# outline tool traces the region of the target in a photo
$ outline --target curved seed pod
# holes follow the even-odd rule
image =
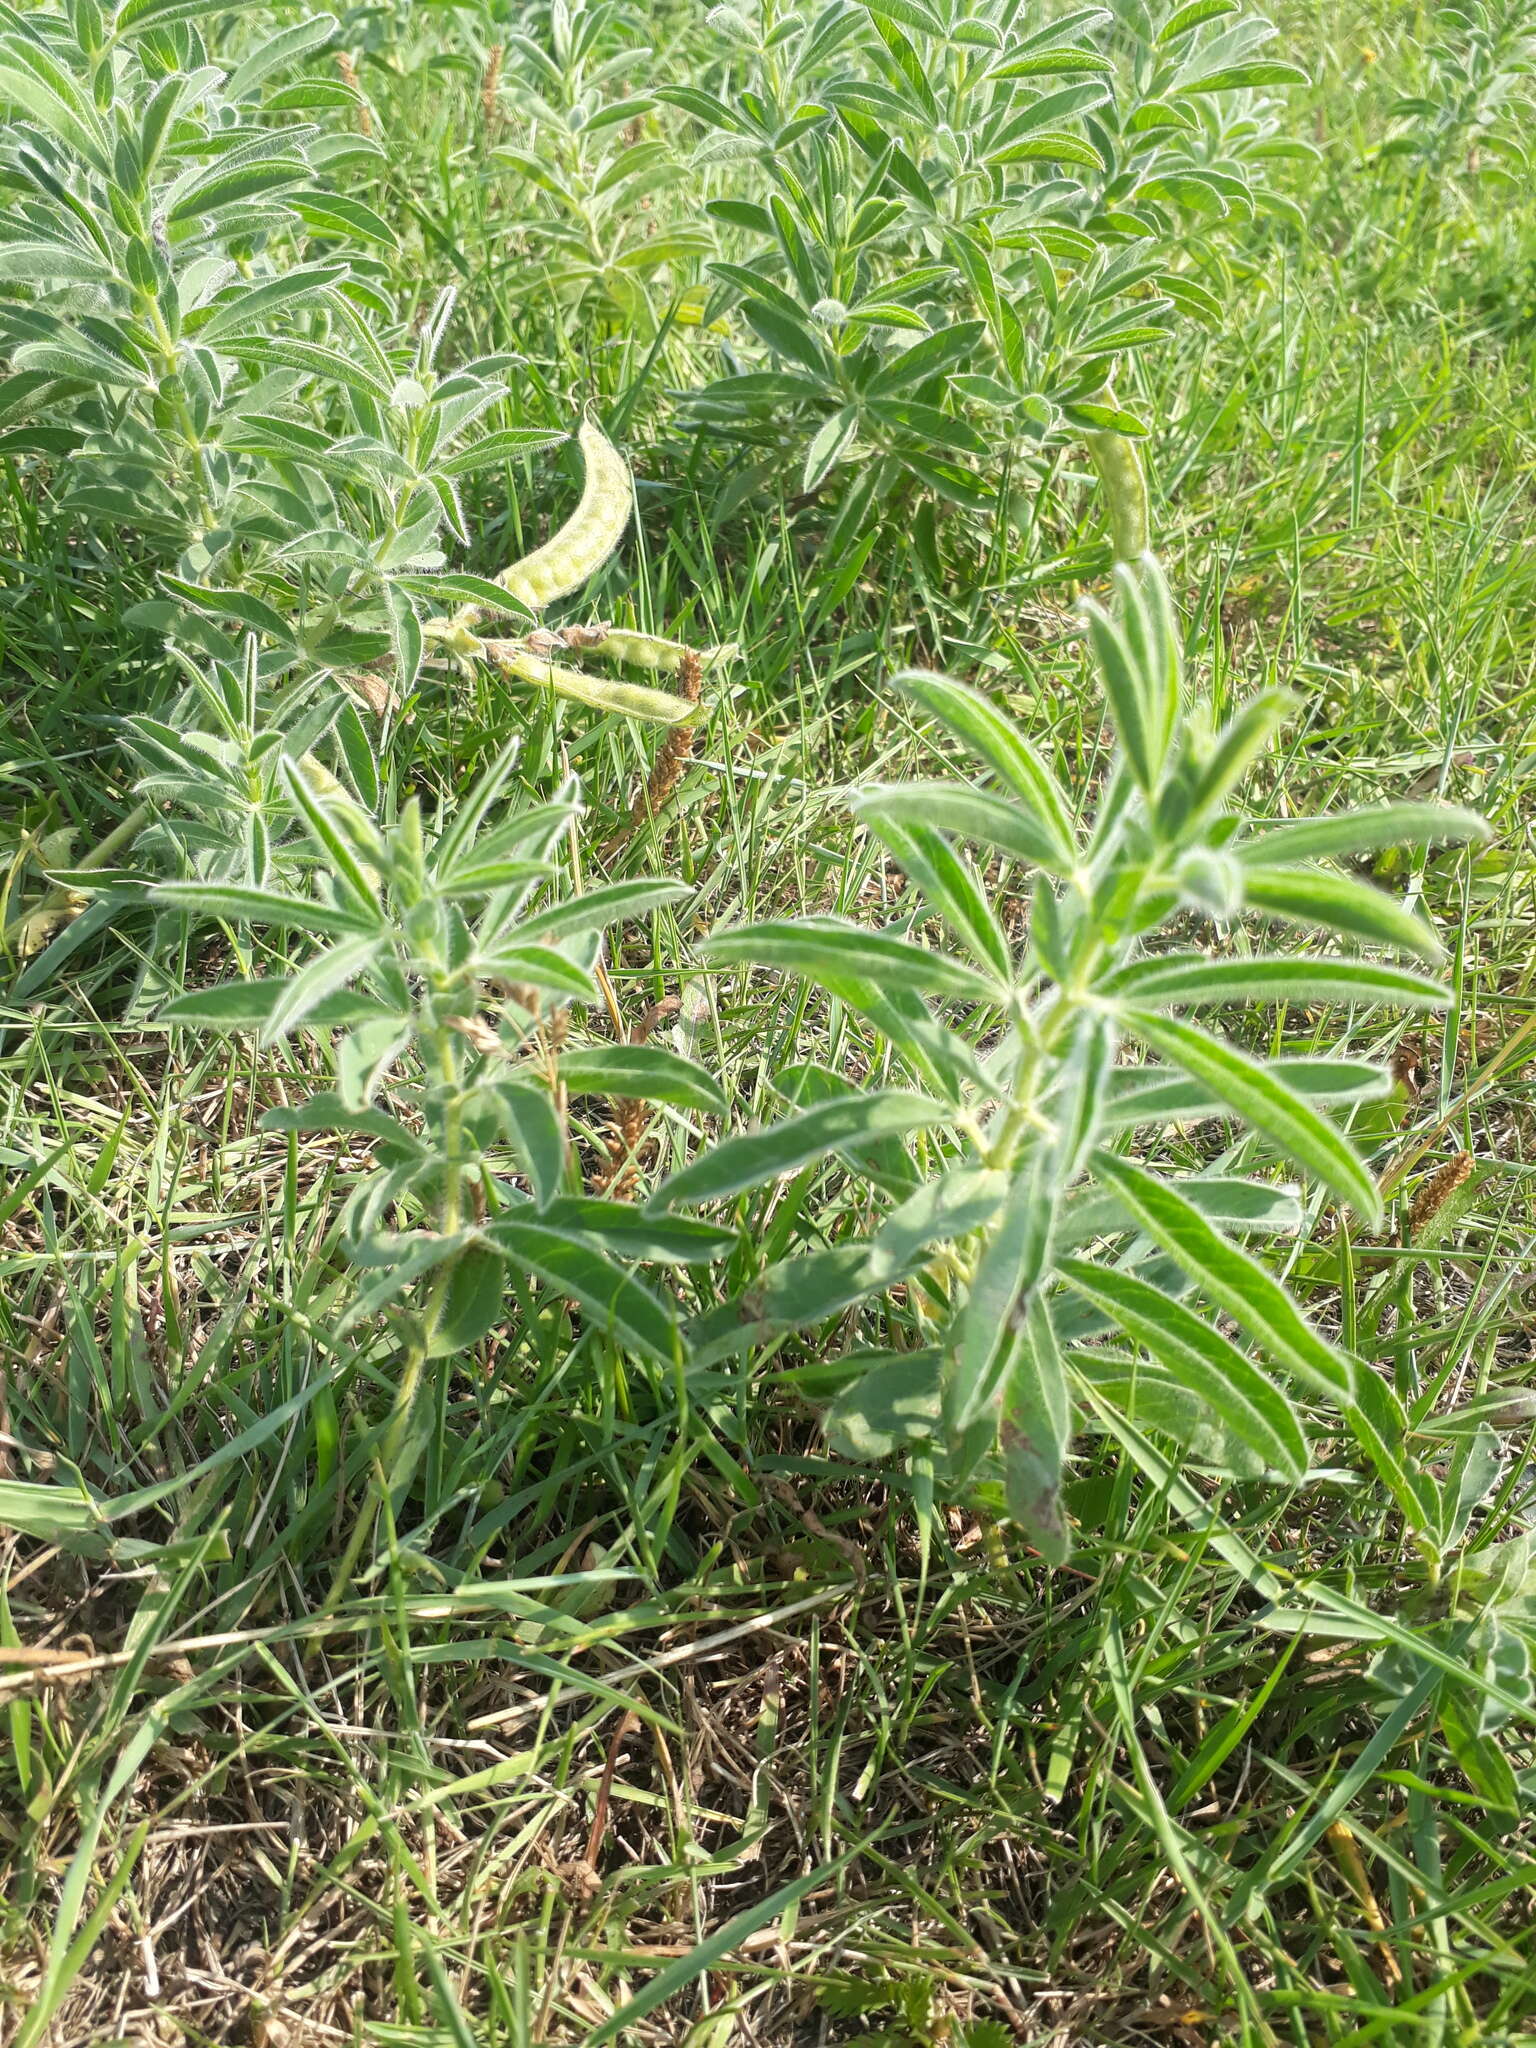
[[[585,421],[577,434],[586,468],[584,489],[574,515],[542,546],[501,573],[497,580],[515,597],[536,610],[586,584],[617,546],[629,522],[633,506],[633,481],[627,464],[600,429]]]
[[[1118,561],[1137,561],[1150,548],[1150,503],[1145,475],[1135,443],[1125,435],[1110,430],[1089,431],[1083,436],[1105,495],[1114,557]],[[1095,395],[1094,403],[1111,407],[1116,402],[1107,386]]]
[[[600,658],[655,671],[678,674],[690,653],[698,661],[701,671],[706,674],[725,665],[739,656],[741,648],[735,643],[725,643],[705,649],[692,649],[678,641],[626,629],[609,629],[599,639],[583,641],[584,649]]]
[[[486,652],[504,674],[552,691],[602,712],[611,712],[670,725],[682,725],[702,716],[700,707],[683,697],[647,687],[589,677],[578,670],[552,663],[511,642],[486,642]]]

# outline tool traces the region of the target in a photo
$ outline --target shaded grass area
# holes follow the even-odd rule
[[[394,1361],[381,1337],[333,1335],[347,1281],[334,1215],[361,1158],[256,1126],[308,1078],[276,1056],[200,1046],[145,1023],[164,985],[223,972],[216,954],[161,960],[127,917],[1,1009],[0,1453],[13,1477],[76,1471],[126,1508],[117,1534],[157,1548],[141,1567],[5,1538],[2,2028],[19,2042],[802,2043],[1513,2042],[1536,2023],[1530,1720],[1504,1731],[1522,1811],[1491,1807],[1405,1696],[1374,1683],[1358,1610],[1430,1612],[1452,1598],[1345,1457],[1302,1495],[1192,1484],[1135,1431],[1086,1438],[1070,1500],[1085,1536],[1059,1574],[930,1499],[920,1468],[867,1480],[825,1452],[815,1415],[851,1342],[900,1341],[900,1310],[671,1378],[546,1303],[440,1376],[418,1440],[390,1457]],[[1528,1518],[1531,1204],[1533,504],[1536,212],[1519,192],[1362,167],[1388,100],[1375,79],[1415,24],[1296,16],[1286,33],[1316,70],[1306,228],[1255,228],[1221,323],[1143,365],[1161,540],[1199,662],[1232,699],[1266,682],[1293,689],[1302,712],[1255,794],[1275,815],[1404,793],[1473,802],[1498,829],[1479,858],[1437,857],[1410,879],[1453,947],[1457,1002],[1430,1035],[1378,1035],[1404,1075],[1399,1097],[1355,1124],[1399,1212],[1374,1244],[1317,1215],[1289,1273],[1314,1310],[1395,1379],[1420,1420],[1500,1388],[1513,1417],[1473,1550]],[[624,832],[649,742],[454,683],[405,732],[396,772],[430,794],[458,788],[520,723],[529,785],[564,757],[589,778],[586,872],[680,872],[698,893],[613,963],[623,1016],[676,996],[679,1041],[707,1047],[743,1121],[768,1111],[773,1071],[806,1056],[875,1080],[858,1021],[777,981],[667,974],[697,931],[746,915],[897,905],[903,884],[847,819],[838,792],[861,775],[919,772],[927,744],[877,684],[892,659],[929,659],[990,681],[1076,788],[1092,782],[1102,738],[1055,610],[1104,568],[1087,485],[1067,462],[1035,529],[944,575],[898,535],[847,585],[817,508],[730,500],[727,460],[674,434],[664,387],[685,370],[575,335],[547,379],[621,399],[641,452],[642,530],[606,594],[748,648],[664,816]],[[105,830],[117,816],[114,714],[160,684],[115,566],[43,532],[9,481],[1,782],[26,830]],[[436,222],[427,260],[485,240],[477,193],[433,151],[475,90],[446,81],[438,121],[390,174]],[[847,1189],[805,1177],[752,1213],[734,1288],[798,1233],[835,1239]],[[1444,1235],[1413,1230],[1412,1207],[1463,1152],[1475,1163]],[[464,286],[471,347],[504,344],[518,320],[492,280]],[[1337,1634],[1277,1626],[1273,1584],[1332,1599]],[[1339,1017],[1287,1018],[1287,1047],[1333,1044]],[[336,1575],[362,1515],[378,1516],[357,1574]],[[647,1132],[646,1172],[667,1168],[666,1121]],[[489,564],[508,553],[492,506],[481,534]]]

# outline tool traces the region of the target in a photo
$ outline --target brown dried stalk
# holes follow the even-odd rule
[[[591,1192],[617,1200],[630,1198],[643,1165],[642,1149],[649,1112],[647,1104],[640,1100],[616,1097],[612,1103],[614,1120],[607,1138],[608,1158],[594,1178]],[[681,1008],[678,997],[667,997],[651,1004],[629,1035],[630,1045],[645,1045],[659,1024]]]
[[[335,56],[336,67],[344,85],[359,95],[357,118],[359,131],[363,136],[371,138],[374,132],[372,114],[367,99],[363,96],[355,63],[349,52],[340,49]]]
[[[1410,1240],[1420,1238],[1473,1172],[1475,1162],[1472,1154],[1464,1150],[1459,1152],[1437,1170],[1417,1192],[1410,1207],[1408,1234]]]
[[[500,112],[498,94],[503,61],[503,44],[495,43],[489,50],[481,86],[481,105],[484,124],[489,131],[498,125]]]
[[[608,861],[647,819],[658,819],[677,788],[692,753],[697,728],[690,724],[671,727],[660,749],[644,788],[638,793],[626,822],[602,848],[603,858]],[[704,672],[701,657],[691,649],[682,652],[677,665],[678,693],[690,705],[700,701]]]

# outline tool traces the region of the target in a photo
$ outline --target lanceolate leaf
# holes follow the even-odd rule
[[[1183,1304],[1131,1273],[1068,1257],[1058,1263],[1063,1277],[1197,1395],[1218,1411],[1225,1426],[1260,1457],[1266,1466],[1293,1481],[1301,1479],[1308,1462],[1307,1441],[1287,1396],[1224,1335]]]
[[[858,816],[889,818],[900,824],[925,825],[985,845],[1063,878],[1072,872],[1073,860],[1059,848],[1052,832],[1017,804],[958,783],[920,782],[886,786],[876,785],[860,793],[852,806]]]
[[[716,1079],[695,1062],[664,1047],[615,1045],[567,1049],[560,1057],[560,1076],[570,1094],[592,1093],[664,1103],[712,1114],[726,1114],[728,1105]]]
[[[719,1199],[778,1179],[836,1151],[901,1136],[945,1121],[946,1109],[920,1096],[894,1090],[832,1100],[761,1130],[726,1139],[663,1182],[651,1200],[654,1208]]]
[[[1211,1090],[1157,1066],[1119,1067],[1111,1076],[1104,1121],[1107,1128],[1122,1128],[1142,1124],[1197,1121],[1223,1112],[1223,1102]],[[1317,1104],[1350,1105],[1379,1100],[1391,1092],[1392,1076],[1385,1067],[1366,1061],[1282,1055],[1268,1062],[1268,1070],[1290,1090]]]
[[[1346,1402],[1353,1397],[1357,1373],[1352,1361],[1329,1344],[1311,1324],[1281,1283],[1247,1252],[1228,1240],[1175,1186],[1116,1156],[1100,1151],[1095,1162],[1098,1176],[1117,1191],[1140,1228],[1168,1251],[1215,1304],[1234,1317],[1273,1356],[1315,1390]]]
[[[1305,1004],[1331,1003],[1386,1004],[1416,1009],[1442,1007],[1450,1000],[1445,987],[1407,969],[1359,958],[1314,958],[1301,954],[1212,959],[1202,954],[1175,954],[1135,962],[1110,978],[1103,991],[1108,997],[1138,1005],[1187,1005],[1270,1002]]]
[[[1063,1468],[1072,1433],[1072,1412],[1067,1380],[1047,1303],[1037,1294],[1013,1328],[1011,1353],[1003,1383],[999,1429],[1008,1512],[1049,1564],[1063,1565],[1071,1552],[1071,1533],[1060,1498]]]
[[[359,913],[308,899],[294,898],[254,888],[201,882],[168,882],[157,885],[152,892],[152,901],[196,915],[219,918],[232,922],[347,936],[371,931],[371,923]]]
[[[1125,1024],[1170,1061],[1230,1106],[1237,1116],[1267,1136],[1356,1210],[1373,1228],[1380,1221],[1382,1204],[1373,1178],[1338,1129],[1264,1065],[1197,1028],[1155,1012],[1126,1009]]]
[[[952,1432],[960,1437],[999,1395],[1016,1340],[1016,1318],[1047,1270],[1056,1202],[1049,1149],[1041,1145],[1015,1179],[994,1232],[979,1261],[966,1303],[958,1321],[953,1366],[946,1390],[946,1410]]]
[[[926,826],[897,824],[894,820],[875,814],[868,820],[932,908],[944,918],[953,932],[1005,987],[1011,978],[1012,964],[1010,945],[969,862],[943,835]]]
[[[512,1263],[578,1303],[586,1318],[621,1345],[664,1364],[671,1364],[676,1343],[674,1320],[660,1299],[579,1232],[511,1216],[487,1225],[483,1235]]]
[[[769,921],[713,934],[702,949],[706,958],[718,961],[750,961],[799,973],[834,989],[846,981],[871,980],[885,987],[996,1003],[1002,994],[993,978],[946,955],[832,916]]]
[[[1073,858],[1074,832],[1071,810],[1057,781],[1026,737],[982,692],[946,676],[923,670],[903,670],[893,677],[893,685],[941,721],[982,764],[991,768],[1047,831],[1057,860],[1070,865]]]
[[[1490,828],[1475,812],[1456,806],[1436,804],[1395,803],[1280,824],[1259,825],[1236,844],[1237,856],[1247,864],[1274,866],[1355,855],[1401,846],[1477,841],[1489,838]]]
[[[1344,875],[1325,870],[1252,864],[1245,869],[1244,886],[1247,901],[1252,910],[1288,921],[1378,943],[1437,961],[1444,951],[1432,928],[1384,891]]]

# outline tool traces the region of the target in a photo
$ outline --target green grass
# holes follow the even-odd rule
[[[1261,1577],[1390,1614],[1417,1566],[1389,1508],[1346,1471],[1296,1497],[1188,1482],[1139,1436],[1085,1438],[1071,1498],[1084,1535],[1070,1567],[1053,1573],[891,1467],[872,1480],[827,1453],[815,1420],[826,1360],[802,1342],[694,1368],[683,1388],[547,1312],[435,1380],[405,1484],[392,1487],[391,1357],[379,1340],[332,1335],[349,1285],[335,1219],[360,1157],[257,1128],[312,1060],[144,1029],[164,974],[206,979],[218,959],[150,960],[130,918],[0,1004],[0,1479],[79,1473],[112,1498],[143,1497],[117,1531],[155,1550],[143,1566],[5,1535],[0,1690],[11,1742],[0,1767],[0,2037],[18,2043],[688,2043],[1155,2043],[1504,2044],[1536,2028],[1536,1769],[1529,1716],[1504,1731],[1523,1811],[1488,1807],[1409,1700],[1383,1700],[1358,1637],[1273,1629]],[[1474,803],[1497,828],[1488,855],[1434,860],[1418,881],[1453,950],[1456,1006],[1403,1051],[1413,1093],[1361,1136],[1400,1207],[1462,1149],[1479,1162],[1470,1202],[1442,1242],[1351,1241],[1325,1215],[1290,1257],[1295,1285],[1428,1410],[1536,1382],[1530,1310],[1536,634],[1535,202],[1473,178],[1440,192],[1366,161],[1423,26],[1416,11],[1354,5],[1346,22],[1291,8],[1285,40],[1318,80],[1292,107],[1321,160],[1287,172],[1308,224],[1247,229],[1224,319],[1143,361],[1160,547],[1219,695],[1281,682],[1302,710],[1254,794],[1275,815],[1408,792]],[[909,656],[990,678],[1073,786],[1092,775],[1101,741],[1079,654],[1031,610],[1099,580],[1106,559],[1087,482],[1063,479],[1028,543],[936,583],[917,543],[894,544],[834,597],[840,563],[780,493],[721,507],[730,466],[673,433],[667,389],[687,381],[689,341],[609,347],[578,311],[538,367],[551,386],[622,401],[641,447],[643,537],[607,575],[597,605],[746,647],[668,811],[613,847],[611,872],[680,872],[698,894],[613,962],[624,1019],[680,995],[677,1031],[707,1050],[743,1121],[770,1110],[773,1069],[812,1056],[874,1082],[863,1027],[823,999],[674,966],[710,925],[747,916],[896,904],[902,889],[839,800],[860,775],[919,772],[927,744],[877,682]],[[111,721],[167,684],[122,613],[144,588],[81,537],[49,533],[7,470],[0,789],[16,836],[75,825],[85,845],[128,807]],[[526,316],[495,260],[496,193],[465,166],[473,77],[396,78],[366,73],[395,148],[386,201],[431,217],[424,260],[463,288],[464,350],[516,344]],[[582,864],[600,869],[654,744],[632,728],[527,706],[485,680],[429,690],[392,763],[401,786],[455,790],[520,726],[530,787],[564,756],[589,779]],[[732,1286],[790,1236],[835,1231],[847,1192],[820,1181],[762,1208]],[[1479,1532],[1490,1540],[1530,1521],[1531,1437],[1519,1422]],[[377,1516],[356,1573],[336,1574],[364,1514]],[[509,553],[489,503],[480,568]]]

